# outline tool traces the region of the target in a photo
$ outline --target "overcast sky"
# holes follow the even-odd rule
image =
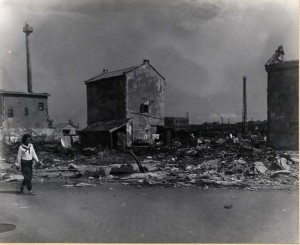
[[[266,119],[267,105],[266,91],[267,85],[267,74],[263,66],[280,44],[284,46],[286,60],[298,59],[298,0],[257,0],[253,1],[243,0],[154,0],[48,0],[0,0],[0,89],[22,91],[27,92],[25,37],[22,29],[26,20],[35,30],[30,36],[30,41],[33,84],[33,92],[49,92],[49,115],[56,123],[66,121],[70,118],[84,126],[86,119],[86,89],[84,81],[102,72],[104,68],[110,70],[119,69],[141,64],[143,59],[149,59],[151,64],[167,79],[165,112],[167,116],[183,116],[189,111],[191,123],[200,123],[206,121],[220,121],[221,115],[232,122],[241,121],[242,105],[242,76],[247,75],[247,85],[248,119],[261,120]]]

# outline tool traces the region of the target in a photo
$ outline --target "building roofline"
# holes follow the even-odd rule
[[[268,71],[278,70],[287,69],[297,69],[295,68],[299,67],[299,60],[289,60],[291,61],[287,61],[276,63],[267,64],[265,65],[265,69],[268,73]]]
[[[164,76],[159,73],[150,63],[149,65],[160,77],[164,80],[166,80]]]
[[[137,68],[137,66],[132,66],[134,67],[130,67],[116,70],[105,72],[103,72],[83,82],[86,84],[97,81],[102,80],[108,79],[114,77],[122,76],[127,73],[121,71],[130,70],[126,72],[128,72],[129,72]],[[118,75],[114,75],[107,77],[101,78],[100,76],[104,74],[107,75],[109,75],[115,73],[119,73],[117,72],[123,72],[121,73]],[[97,77],[100,77],[98,80]]]
[[[151,67],[163,80],[167,80],[153,67],[150,63],[147,63],[147,65]],[[124,74],[134,71],[136,69],[137,69],[142,66],[146,64],[144,63],[142,63],[142,64],[137,66],[133,69],[124,73]]]
[[[101,80],[105,80],[110,78],[122,76],[127,74],[128,73],[133,71],[146,64],[154,70],[164,81],[166,80],[165,77],[160,74],[149,62],[145,63],[144,62],[140,65],[130,67],[116,70],[111,71],[107,72],[103,72],[83,82],[86,84],[93,82],[99,81]],[[111,76],[109,76],[101,78],[102,75],[110,75],[111,73]],[[116,73],[116,75],[112,75],[115,73]],[[96,78],[99,77],[99,79]],[[125,72],[122,72],[123,71]],[[120,72],[122,73],[119,73]]]
[[[291,64],[295,63],[293,64],[299,63],[299,60],[286,60],[288,61],[284,61],[275,63],[272,63],[268,64],[268,62],[265,66],[281,65],[287,64]]]
[[[80,130],[80,132],[86,133],[84,132],[101,131],[107,131],[111,133],[112,132],[118,129],[128,123],[133,119],[131,118],[122,118],[124,119],[120,119],[106,120],[93,123],[85,128]]]
[[[66,122],[65,123],[63,122],[61,123],[56,123],[54,126],[55,129],[63,129],[65,127],[70,125],[71,126],[77,129],[78,129],[80,128],[76,126],[72,123]]]
[[[26,92],[10,91],[0,90],[0,94],[11,95],[16,95],[31,96],[40,96],[47,97],[51,95],[47,93],[30,93]]]

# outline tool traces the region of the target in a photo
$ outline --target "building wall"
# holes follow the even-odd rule
[[[69,131],[70,132],[66,134],[72,135],[76,135],[78,131],[78,129],[70,125],[67,126],[61,129],[61,134],[64,135],[65,130]]]
[[[75,127],[71,125],[68,125],[62,128],[57,128],[54,130],[54,134],[57,136],[68,135],[74,135],[78,134],[78,129]],[[66,131],[69,131],[67,134]]]
[[[132,130],[133,134],[133,140],[137,139],[149,141],[151,138],[151,134],[156,133],[156,125],[164,126],[164,111],[165,101],[164,97],[165,93],[165,82],[163,78],[157,73],[148,65],[144,64],[126,75],[127,79],[127,118],[133,118]],[[141,113],[140,106],[144,103],[149,103],[149,112]]]
[[[2,126],[5,128],[47,128],[48,125],[47,120],[47,111],[48,107],[47,102],[47,98],[43,97],[33,97],[9,96],[5,95],[5,96],[1,95],[1,109],[3,113],[2,116]],[[8,110],[13,108],[13,117],[8,117]],[[39,110],[39,103],[43,103],[43,110]],[[25,107],[29,108],[28,109],[28,115],[25,115]]]
[[[268,144],[276,149],[298,149],[298,131],[299,133],[298,124],[299,110],[298,105],[299,87],[298,85],[299,69],[298,61],[292,61],[270,65],[266,67],[268,74]]]
[[[48,108],[47,97],[40,97],[36,96],[28,97],[30,96],[10,95],[4,95],[0,95],[1,121],[1,133],[3,137],[6,135],[17,138],[21,136],[22,134],[32,132],[39,134],[47,134],[52,132],[48,132],[47,112]],[[8,112],[9,108],[13,110],[13,117],[8,117]],[[39,103],[43,103],[43,110],[39,110]],[[28,108],[28,115],[25,115],[25,108]]]
[[[4,96],[2,95],[0,95],[0,126],[1,130],[3,128],[3,124],[5,119],[4,114],[4,110],[3,112],[4,108]]]
[[[118,119],[127,117],[126,116],[125,86],[126,82],[124,77],[117,77],[109,79],[93,82],[87,84],[87,109],[88,125],[100,121]]]
[[[99,132],[97,131],[95,132],[80,132],[80,139],[83,146],[93,146],[100,145],[106,147],[111,147],[111,136],[109,132],[107,131],[103,131]]]

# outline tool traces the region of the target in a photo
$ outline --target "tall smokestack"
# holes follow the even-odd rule
[[[28,93],[32,93],[32,81],[31,64],[30,57],[29,40],[29,34],[33,32],[33,28],[26,22],[25,21],[25,26],[23,27],[23,31],[25,34],[26,42],[26,46],[27,64],[27,77]]]
[[[247,77],[245,76],[243,76],[243,111],[242,115],[243,119],[242,117],[243,125],[243,133],[245,137],[247,134],[247,88],[246,83]]]

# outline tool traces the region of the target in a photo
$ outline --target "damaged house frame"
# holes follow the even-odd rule
[[[140,142],[152,144],[164,127],[165,103],[165,90],[166,82],[164,77],[150,64],[149,60],[144,60],[141,65],[131,67],[119,70],[111,71],[104,69],[102,73],[86,81],[85,80],[87,95],[87,127],[80,131],[81,142],[85,145],[91,146],[96,145],[108,146],[113,148],[122,147],[130,147],[136,142]]]

